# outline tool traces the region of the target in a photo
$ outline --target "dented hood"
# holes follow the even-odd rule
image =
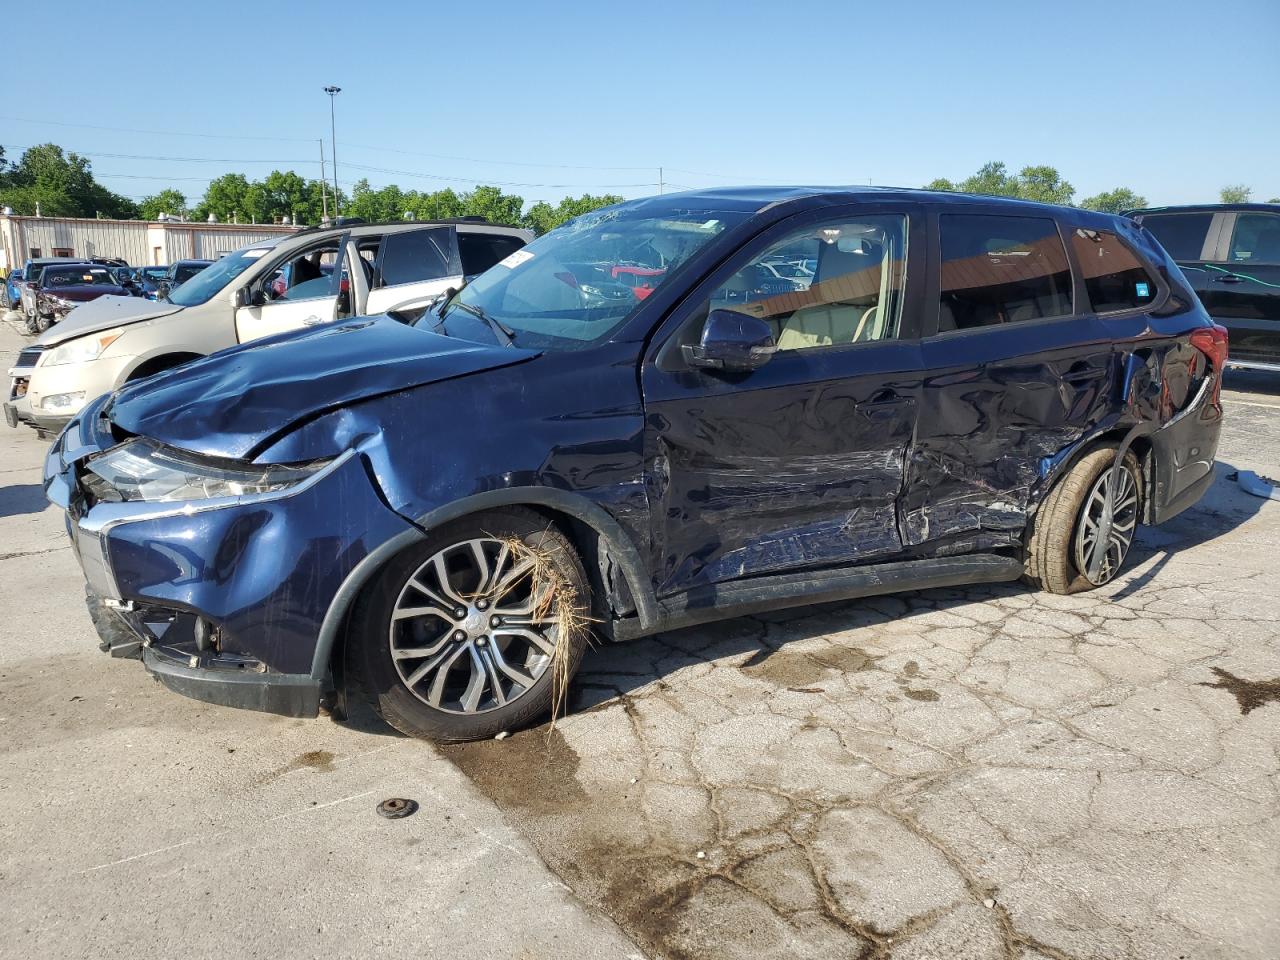
[[[215,457],[242,458],[304,419],[353,402],[518,363],[537,355],[530,351],[452,338],[405,325],[387,317],[360,319],[314,327],[235,347],[122,389],[108,409],[111,421],[124,430],[176,447]]]
[[[61,321],[50,328],[36,340],[36,344],[47,347],[56,345],[73,338],[132,323],[156,319],[173,314],[183,308],[167,302],[150,301],[139,297],[127,296],[105,295],[78,306]]]

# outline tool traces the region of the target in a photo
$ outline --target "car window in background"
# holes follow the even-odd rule
[[[235,278],[255,264],[271,251],[271,247],[257,247],[243,250],[226,256],[199,272],[187,282],[169,292],[168,301],[180,306],[193,306],[204,303],[225,287]]]
[[[1072,233],[1073,249],[1080,267],[1092,308],[1097,314],[1136,308],[1151,303],[1157,292],[1155,281],[1129,247],[1115,233],[1080,228]]]
[[[1280,216],[1266,213],[1251,213],[1241,212],[1237,217],[1229,255],[1230,261],[1236,263],[1257,263],[1280,264]]]
[[[174,270],[174,283],[179,284],[184,283],[206,268],[207,264],[180,264]]]
[[[1072,314],[1072,285],[1067,256],[1053,219],[975,215],[944,215],[940,217],[941,265],[939,331],[960,330],[1064,316]]]
[[[451,232],[447,227],[390,233],[384,237],[379,272],[380,286],[390,286],[439,279],[460,273],[461,269],[452,269],[449,238]]]
[[[518,237],[496,234],[459,232],[457,236],[463,275],[474,276],[484,272],[524,246],[524,241]]]
[[[40,286],[45,287],[55,287],[78,286],[101,284],[115,285],[115,279],[106,268],[99,267],[89,268],[82,267],[71,270],[64,268],[46,268],[42,276]]]
[[[1204,244],[1213,216],[1210,212],[1193,213],[1145,214],[1142,218],[1142,225],[1152,232],[1172,258],[1179,261],[1200,260]]]
[[[776,243],[730,277],[712,296],[709,309],[726,309],[749,314],[771,324],[778,349],[784,351],[892,339],[898,332],[905,262],[906,218],[894,215],[851,221],[828,222],[798,230]],[[817,266],[812,276],[799,271],[796,278],[780,276],[779,263],[790,273],[793,266],[812,260]]]
[[[473,316],[467,325],[466,307],[492,317],[516,333],[516,344],[550,350],[572,350],[603,339],[620,326],[678,266],[729,227],[751,216],[749,212],[709,210],[667,210],[657,216],[640,206],[621,205],[581,216],[514,252],[474,280],[452,299],[444,317],[449,332],[476,329],[476,337],[490,338],[486,325]],[[427,326],[440,320],[436,313],[427,313],[421,322]],[[645,271],[644,286],[629,281],[638,271]]]

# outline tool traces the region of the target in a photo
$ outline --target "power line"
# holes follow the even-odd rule
[[[482,177],[468,177],[403,170],[351,163],[346,165],[363,171],[380,173],[386,175],[414,177],[433,180],[521,187],[564,189],[582,188],[587,189],[620,189],[658,186],[657,182],[600,184],[572,183],[539,183],[512,181]]]
[[[595,170],[610,171],[654,171],[656,166],[618,166],[596,165],[579,165],[558,163],[487,159],[454,155],[446,155],[359,144],[346,144],[347,148],[362,149],[435,159],[439,159],[487,164],[549,169]]]
[[[285,142],[312,142],[315,138],[289,138],[247,135],[213,134],[172,131],[158,131],[44,120],[37,120],[8,116],[0,116],[0,120],[7,121],[74,128],[78,128],[146,135],[186,137],[212,139],[255,140]]]

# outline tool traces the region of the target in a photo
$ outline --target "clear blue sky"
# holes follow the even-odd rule
[[[345,189],[357,178],[426,190],[496,182],[530,201],[586,192],[656,193],[659,165],[669,185],[700,186],[738,182],[922,184],[939,175],[959,180],[988,160],[1055,165],[1083,197],[1122,184],[1158,203],[1211,201],[1223,184],[1247,183],[1261,200],[1280,194],[1280,0],[1213,4],[1181,2],[909,2],[709,3],[397,2],[215,3],[131,2],[110,6],[78,2],[10,4],[3,22],[6,94],[0,113],[6,151],[50,140],[88,155],[104,184],[135,197],[172,185],[197,198],[208,178],[234,169],[258,177],[278,166],[317,176],[317,138],[329,138],[329,103],[321,87],[338,84],[338,173]],[[106,153],[176,159],[132,159]]]

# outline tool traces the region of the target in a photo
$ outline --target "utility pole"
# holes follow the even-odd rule
[[[664,193],[664,178],[663,169],[661,166],[658,168],[659,180],[659,191],[660,195]]]
[[[326,179],[325,160],[323,148],[323,140],[319,139],[321,179],[322,195],[323,221],[327,222],[329,219],[327,200],[327,186]]]
[[[336,131],[334,105],[337,94],[341,92],[341,88],[335,85],[324,86],[324,91],[329,95],[331,104],[331,142],[334,195],[334,213],[336,218],[340,213],[340,195],[338,185],[338,179],[336,159]]]

